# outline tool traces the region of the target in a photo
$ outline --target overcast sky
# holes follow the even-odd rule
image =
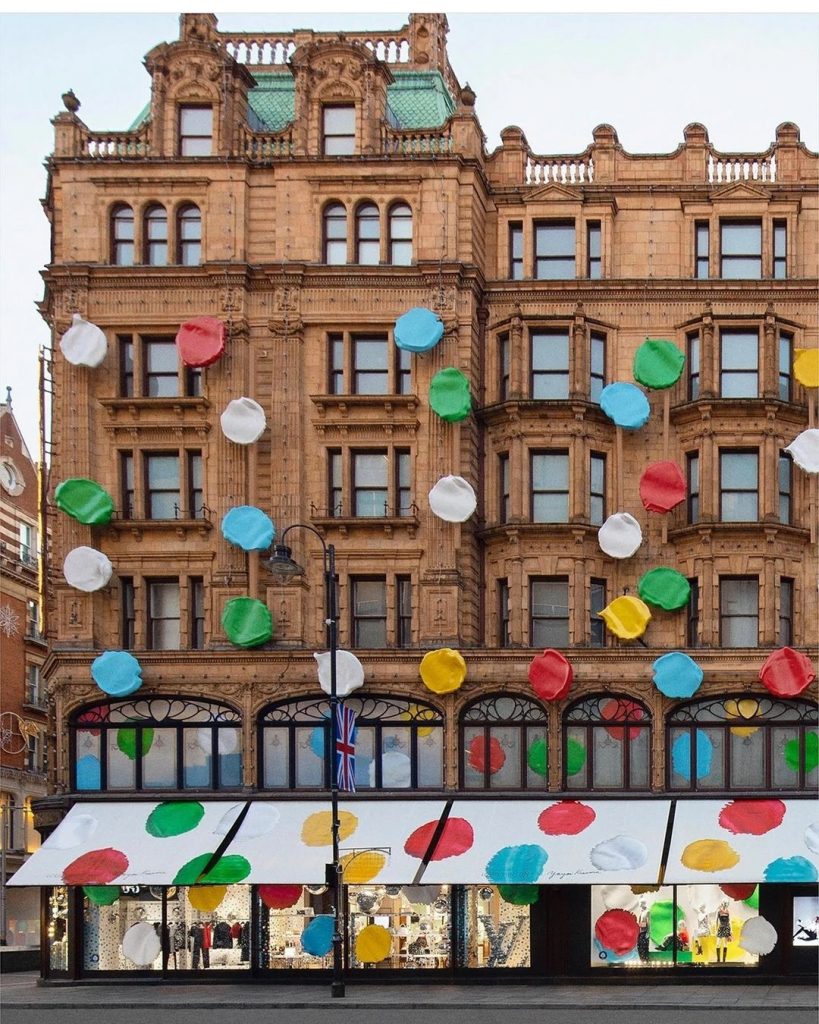
[[[707,13],[655,15],[646,13],[486,14],[458,13],[448,4],[450,60],[462,85],[468,81],[477,94],[476,107],[490,150],[499,144],[499,131],[508,124],[519,124],[536,154],[581,152],[590,142],[592,129],[603,121],[615,126],[621,143],[629,152],[669,152],[682,142],[683,126],[695,120],[706,124],[712,143],[722,151],[763,151],[773,141],[776,125],[788,119],[800,125],[803,142],[815,151],[819,146],[819,19],[817,14]],[[178,14],[5,14],[0,19],[0,142],[4,161],[0,181],[0,308],[2,335],[1,389],[13,385],[13,408],[31,449],[36,452],[37,350],[51,339],[33,304],[43,295],[39,273],[49,255],[49,227],[40,205],[46,182],[43,160],[53,147],[52,117],[63,109],[60,95],[71,87],[82,102],[80,116],[92,130],[124,129],[150,99],[150,79],[142,64],[143,55],[157,43],[178,38]],[[408,15],[393,5],[387,13],[336,14],[286,13],[220,14],[221,29],[282,31],[300,27],[324,30],[398,28]]]

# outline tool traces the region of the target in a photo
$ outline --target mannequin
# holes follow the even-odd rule
[[[695,946],[695,952],[699,955],[703,955],[704,950],[702,943],[702,939],[709,936],[711,932],[709,919],[709,915],[704,904],[694,908],[697,915],[696,922],[696,926],[694,938]]]
[[[717,923],[716,942],[717,962],[720,962],[720,951],[722,954],[722,961],[724,964],[727,960],[728,945],[732,938],[730,919],[729,904],[729,900],[724,900],[720,902],[716,917]]]
[[[637,919],[639,927],[639,932],[637,940],[637,950],[640,961],[648,962],[649,957],[649,935],[650,915],[646,899],[643,895],[639,901]]]

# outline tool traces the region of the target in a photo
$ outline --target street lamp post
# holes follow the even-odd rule
[[[275,545],[273,555],[267,562],[268,570],[274,575],[286,577],[304,574],[304,569],[292,559],[290,548],[284,544],[287,534],[294,529],[306,529],[317,536],[322,546],[325,596],[325,620],[327,644],[330,655],[330,720],[331,726],[330,769],[332,857],[331,872],[332,881],[334,925],[332,941],[332,972],[331,993],[333,997],[345,997],[345,985],[343,973],[342,905],[342,887],[339,851],[339,794],[336,761],[337,737],[337,713],[340,703],[337,690],[337,616],[335,570],[335,549],[333,544],[327,544],[319,531],[309,524],[295,523],[284,529],[280,537],[280,543]]]

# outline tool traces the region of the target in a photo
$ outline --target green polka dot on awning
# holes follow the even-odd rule
[[[242,881],[250,874],[251,866],[246,858],[237,854],[222,856],[207,874],[202,874],[214,854],[206,852],[195,857],[186,863],[177,873],[174,879],[174,885],[192,885],[203,884],[226,885],[235,884]]]
[[[157,838],[164,838],[173,837],[190,831],[196,827],[204,816],[204,806],[196,801],[172,801],[159,804],[149,815],[145,825],[146,832],[150,835]]]

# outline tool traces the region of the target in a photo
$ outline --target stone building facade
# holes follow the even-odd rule
[[[216,738],[230,722],[231,742],[207,751],[211,797],[321,798],[330,772],[308,735],[325,732],[312,654],[324,645],[322,549],[307,530],[289,535],[305,575],[283,583],[267,572],[264,553],[243,551],[223,538],[219,522],[232,506],[261,507],[278,527],[307,523],[336,548],[340,644],[365,665],[359,712],[360,792],[414,788],[433,794],[645,801],[685,796],[796,795],[814,784],[816,714],[807,694],[778,701],[758,681],[765,658],[782,646],[814,656],[817,639],[816,479],[794,466],[784,448],[815,421],[817,398],[792,373],[794,354],[817,345],[818,160],[787,121],[764,153],[722,154],[701,124],[689,124],[672,154],[628,154],[611,125],[598,125],[584,153],[538,156],[519,127],[506,128],[495,151],[487,151],[472,89],[460,85],[447,59],[445,15],[416,13],[403,28],[383,35],[300,31],[276,37],[221,33],[212,15],[182,15],[180,38],[147,54],[151,103],[127,132],[97,133],[84,126],[72,93],[57,118],[46,202],[53,237],[42,310],[58,341],[77,311],[107,333],[108,357],[94,370],[54,357],[53,480],[93,478],[113,496],[116,512],[107,527],[88,527],[56,512],[50,580],[48,684],[58,737],[50,760],[53,797],[37,805],[39,826],[50,831],[75,802],[92,799],[178,800],[204,788],[187,770],[180,706]],[[547,885],[523,927],[491,884],[474,893],[454,880],[437,899],[436,954],[406,953],[419,912],[398,908],[390,966],[483,967],[577,976],[619,960],[594,935],[600,886]],[[682,376],[670,389],[649,392],[650,419],[641,430],[621,430],[600,410],[600,391],[614,381],[631,381],[634,355],[646,338],[666,338],[687,356]],[[642,640],[625,642],[607,633],[597,613],[658,565],[673,567],[691,583],[691,600],[678,612],[656,610]],[[89,958],[80,890],[48,895],[70,949],[50,956],[54,973],[133,969],[114,952]],[[305,969],[322,965],[285,937],[273,953],[266,910],[248,886],[234,917],[254,924],[253,952],[228,966],[266,970],[278,955]],[[105,649],[132,650],[142,665],[144,684],[125,712],[100,697],[89,667]],[[180,365],[172,343],[181,323],[198,314],[220,318],[228,335],[225,356],[200,372]],[[250,650],[230,644],[221,625],[226,602],[246,595],[264,602],[276,620],[274,640]],[[59,572],[65,553],[82,544],[103,550],[116,568],[112,584],[95,594],[73,590]],[[638,485],[646,466],[665,459],[680,465],[687,498],[667,515],[645,510]],[[689,654],[705,673],[694,700],[670,699],[651,683],[654,660],[674,649]],[[393,346],[395,320],[414,306],[430,308],[444,324],[443,341],[423,356]],[[574,669],[569,696],[544,704],[526,677],[535,652],[559,649]],[[429,406],[430,381],[446,366],[469,379],[473,412],[458,423],[445,422]],[[459,690],[434,696],[418,678],[422,654],[445,646],[461,651],[469,672]],[[462,524],[433,516],[426,496],[439,477],[466,478],[477,492],[477,511]],[[255,445],[237,445],[222,436],[219,414],[240,395],[254,398],[266,412],[267,429]],[[633,558],[611,559],[597,542],[605,518],[623,510],[640,520],[643,540]],[[798,974],[807,969],[784,935],[780,960],[734,952],[724,968]],[[762,904],[789,928],[792,899],[813,899],[801,885],[762,887]],[[160,737],[179,744],[178,771],[151,765],[150,746]],[[538,931],[561,910],[581,927],[568,941]],[[652,938],[653,965],[674,971],[685,958],[678,952]],[[407,750],[407,773],[391,787],[384,754]],[[503,923],[531,941],[499,961]],[[115,737],[127,720],[138,736],[129,761]],[[708,772],[696,761],[702,731],[711,735]],[[149,920],[166,925],[172,910],[167,892]],[[543,743],[544,761],[534,768],[528,730]],[[672,753],[682,742],[692,763],[683,771]],[[351,920],[368,902],[350,891]],[[148,968],[170,971],[167,951]]]

